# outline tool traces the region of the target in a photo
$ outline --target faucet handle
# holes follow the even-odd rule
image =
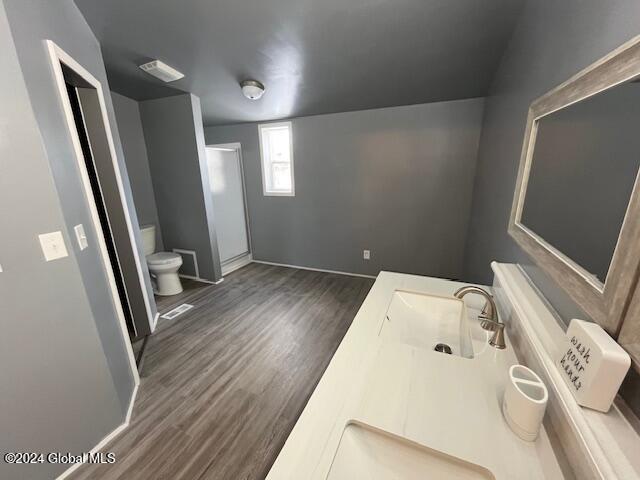
[[[494,332],[501,327],[500,326],[504,327],[504,324],[495,321],[485,317],[480,316],[481,323],[481,327],[485,330],[493,332]]]
[[[481,323],[482,328],[491,332],[493,332],[493,334],[489,340],[489,344],[494,347],[500,349],[505,349],[506,345],[504,333],[505,324],[487,319],[484,319]]]
[[[499,322],[497,327],[489,341],[490,345],[498,349],[506,349],[506,344],[505,340],[504,333],[505,324]]]
[[[478,317],[481,322],[481,327],[485,330],[491,331],[495,331],[494,324],[500,323],[496,313],[492,311],[488,302],[487,301],[487,305],[489,305],[488,313],[487,311],[486,313],[484,308]]]

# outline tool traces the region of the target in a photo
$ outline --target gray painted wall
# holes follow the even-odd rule
[[[296,197],[263,197],[257,124],[205,128],[207,144],[241,142],[242,149],[253,252],[255,259],[280,263],[374,275],[382,269],[461,279],[464,246],[468,221],[483,107],[483,99],[466,100],[296,118],[292,120]],[[371,260],[363,261],[363,249],[371,249]]]
[[[117,323],[114,306],[108,294],[106,276],[96,250],[96,233],[92,228],[80,181],[79,174],[43,40],[52,39],[93,73],[106,87],[107,83],[98,43],[72,1],[3,0],[0,4],[0,54],[3,70],[0,80],[1,103],[0,118],[0,218],[4,227],[0,236],[0,261],[4,270],[0,275],[0,301],[3,309],[0,342],[0,383],[3,387],[0,403],[0,451],[86,452],[124,421],[134,381],[125,352],[125,340]],[[0,478],[51,479],[69,466],[44,464],[14,467],[0,462]],[[62,230],[70,256],[66,258],[45,263],[37,239],[37,234]],[[72,235],[73,225],[84,223],[91,247],[79,253]],[[109,118],[115,124],[110,101],[107,97]],[[113,132],[121,161],[117,130]]]
[[[113,104],[123,150],[136,211],[140,225],[156,224],[156,247],[160,252],[164,249],[149,165],[138,102],[111,91]]]
[[[198,97],[189,94],[145,101],[139,104],[153,187],[164,244],[166,250],[177,248],[196,251],[201,278],[214,281],[222,278],[213,218],[212,201],[208,194],[209,186],[201,111]]]
[[[640,3],[635,0],[567,0],[562,2],[529,0],[496,75],[491,94],[486,104],[473,201],[473,207],[466,251],[466,280],[487,283],[492,279],[490,267],[491,260],[521,263],[536,285],[556,309],[565,321],[575,317],[588,318],[547,276],[538,269],[507,234],[507,229],[529,104],[533,100],[640,33]],[[640,411],[640,388],[627,387],[626,398]]]

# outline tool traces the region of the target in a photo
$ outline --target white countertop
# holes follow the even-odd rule
[[[544,428],[535,442],[526,442],[518,438],[509,428],[502,416],[501,401],[509,366],[518,362],[507,337],[507,350],[498,350],[486,345],[486,335],[476,319],[483,302],[481,297],[469,294],[466,299],[474,338],[482,339],[474,343],[475,357],[470,359],[415,348],[404,344],[383,342],[378,334],[394,290],[402,289],[438,295],[449,296],[463,284],[441,279],[386,272],[381,272],[311,397],[267,477],[268,480],[285,479],[326,479],[345,426],[351,420],[360,421],[417,443],[489,469],[497,479],[557,479],[563,477]]]

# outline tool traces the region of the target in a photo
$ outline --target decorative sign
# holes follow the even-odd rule
[[[608,411],[630,366],[630,357],[599,325],[573,318],[566,333],[567,339],[564,348],[562,348],[557,362],[562,376],[580,405],[604,412]]]

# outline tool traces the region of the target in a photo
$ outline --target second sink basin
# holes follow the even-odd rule
[[[401,437],[352,421],[345,428],[326,480],[421,480],[426,479],[495,480],[494,476],[485,468],[422,446]]]
[[[467,358],[473,358],[473,345],[467,320],[467,311],[463,301],[452,297],[443,297],[401,290],[396,290],[393,295],[379,334],[387,341],[395,341],[419,348],[433,350],[437,344],[444,344],[449,346],[452,354]]]

